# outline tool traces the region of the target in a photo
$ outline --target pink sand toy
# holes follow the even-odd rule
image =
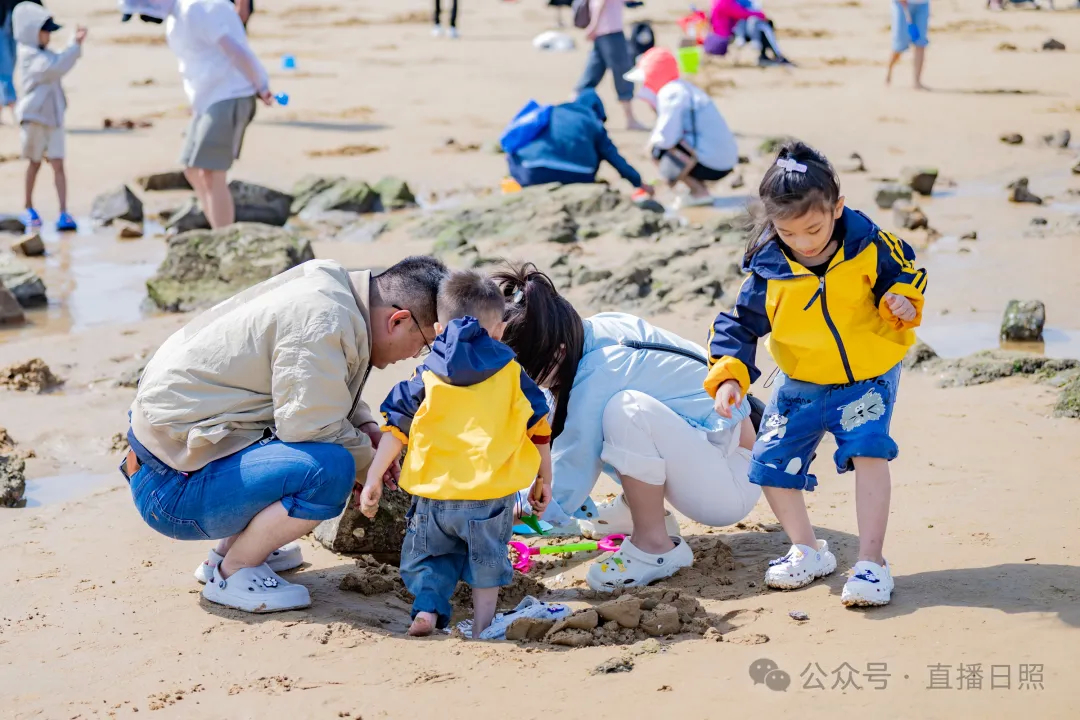
[[[523,572],[528,572],[532,564],[533,555],[599,551],[606,552],[613,552],[617,550],[626,536],[621,534],[612,534],[598,541],[587,541],[576,543],[538,547],[530,547],[521,542],[513,541],[509,543],[510,558],[514,569]]]

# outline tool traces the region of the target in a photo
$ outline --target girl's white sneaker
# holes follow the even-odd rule
[[[771,561],[765,577],[765,585],[773,589],[788,590],[800,588],[810,584],[815,580],[833,573],[837,566],[835,557],[828,549],[827,541],[818,539],[816,549],[803,545],[793,545],[784,557]]]
[[[858,561],[854,567],[851,574],[844,587],[841,598],[843,604],[848,607],[886,606],[891,600],[891,594],[895,585],[888,562],[886,561],[884,567],[869,561]]]

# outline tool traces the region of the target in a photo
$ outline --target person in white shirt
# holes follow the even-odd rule
[[[672,185],[683,182],[689,190],[689,196],[678,203],[684,206],[710,206],[714,201],[707,184],[721,179],[731,173],[738,161],[738,149],[734,136],[712,99],[702,90],[679,76],[678,63],[671,52],[662,48],[652,48],[641,56],[636,67],[626,75],[626,79],[639,84],[638,95],[656,110],[657,120],[648,144],[661,175]]]
[[[246,130],[255,115],[256,98],[271,106],[273,100],[266,71],[251,49],[240,17],[229,0],[118,0],[126,19],[135,14],[150,22],[165,21],[168,44],[178,59],[184,88],[192,107],[192,118],[181,155],[181,162],[211,226],[217,228],[232,224],[235,219],[235,207],[227,186],[227,172],[239,156]]]

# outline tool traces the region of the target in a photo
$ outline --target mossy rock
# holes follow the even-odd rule
[[[297,237],[283,229],[261,224],[240,223],[218,230],[197,230],[180,234],[169,239],[166,257],[154,277],[147,281],[148,296],[159,309],[172,312],[183,312],[209,307],[249,287],[314,258],[310,242]]]
[[[358,213],[368,213],[376,211],[380,206],[380,198],[378,192],[365,182],[356,180],[344,180],[316,195],[312,198],[305,209],[310,209],[316,211],[342,211]]]
[[[369,519],[360,513],[351,500],[342,514],[337,518],[321,523],[314,531],[315,539],[335,553],[372,555],[379,561],[397,565],[400,560],[400,554],[406,531],[405,515],[411,505],[412,497],[402,490],[384,492],[380,501],[379,510],[374,519]]]
[[[374,190],[379,195],[383,210],[397,210],[416,206],[416,198],[409,186],[404,180],[387,176],[374,185]]]
[[[291,213],[296,216],[303,211],[315,197],[347,179],[342,176],[327,176],[309,175],[302,178],[293,186],[292,193],[294,198],[291,208]]]
[[[1055,407],[1055,415],[1060,417],[1075,418],[1080,418],[1080,373],[1073,380],[1064,386],[1061,390],[1058,401]]]

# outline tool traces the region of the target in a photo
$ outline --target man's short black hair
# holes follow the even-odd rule
[[[501,322],[506,302],[502,292],[494,280],[485,274],[471,270],[451,272],[443,282],[438,295],[438,321],[445,326],[452,320],[470,316],[480,320],[481,324]]]
[[[420,327],[432,327],[437,319],[437,302],[440,286],[449,273],[445,265],[437,259],[429,256],[409,256],[373,278],[373,284],[376,296],[373,302],[378,305],[386,307],[397,306],[411,312]]]

